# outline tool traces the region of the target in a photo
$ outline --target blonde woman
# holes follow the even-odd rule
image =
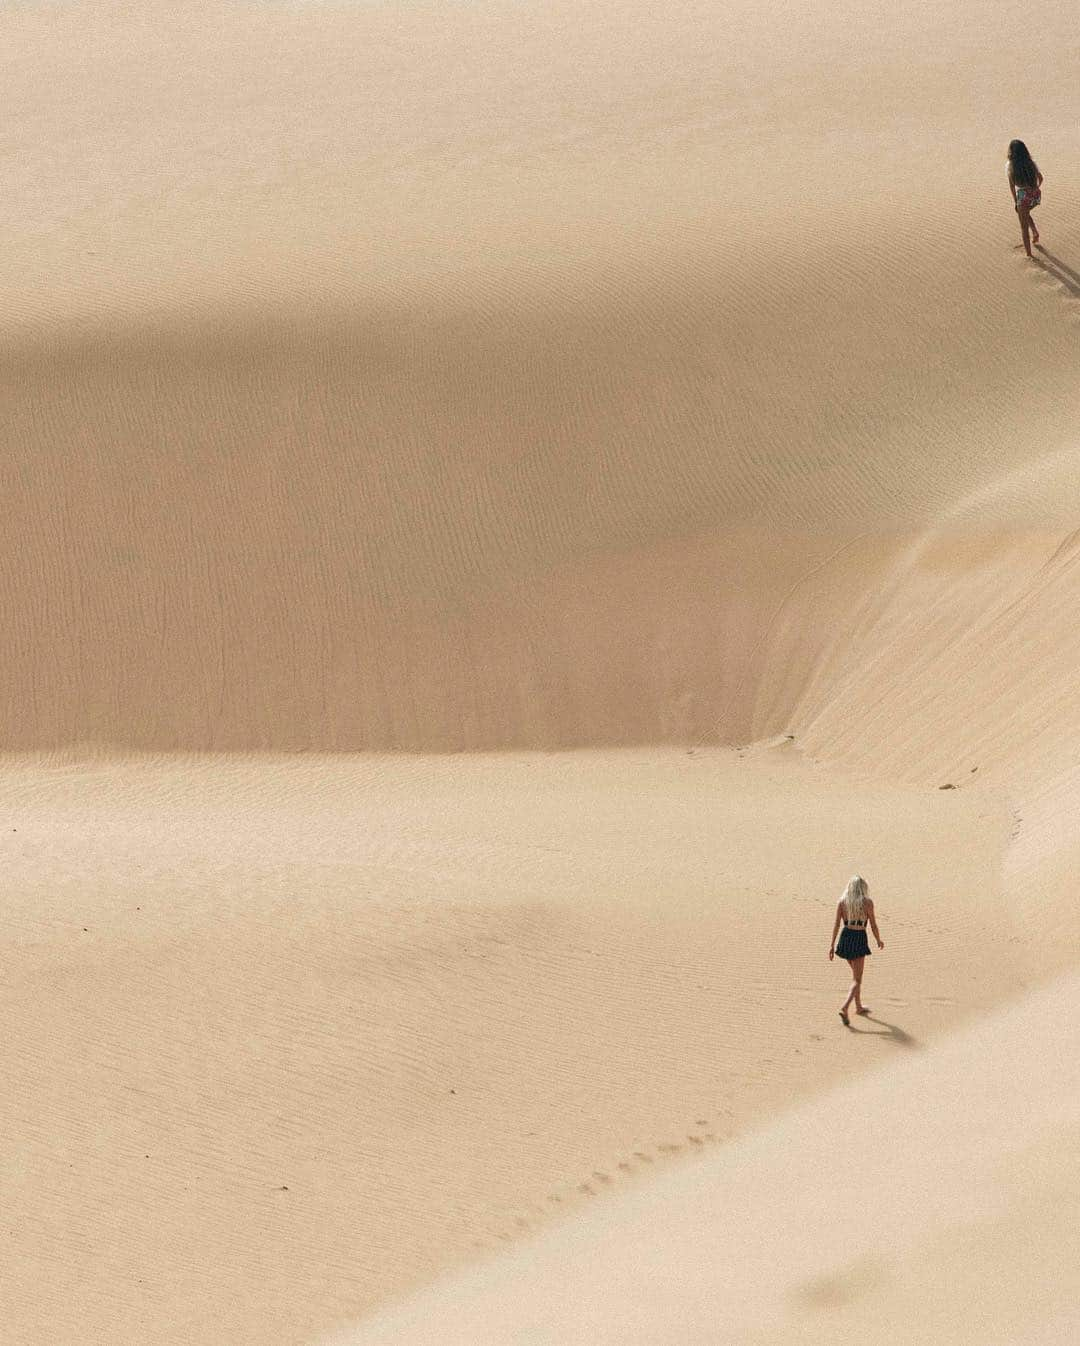
[[[861,1002],[861,984],[865,957],[871,955],[865,928],[869,922],[879,949],[884,949],[876,921],[873,902],[868,895],[868,885],[861,876],[857,875],[850,879],[837,906],[829,951],[830,962],[836,954],[849,962],[854,980],[850,991],[839,1014],[845,1025],[849,1024],[848,1007],[854,999],[857,1014],[868,1014],[870,1009]],[[837,944],[836,939],[842,920],[844,927]]]

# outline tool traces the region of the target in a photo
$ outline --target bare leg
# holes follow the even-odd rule
[[[842,1008],[845,1013],[853,999],[858,1009],[860,1002],[861,981],[864,962],[864,956],[849,961],[854,980],[851,988]]]
[[[1032,257],[1030,234],[1032,223],[1030,216],[1030,212],[1027,207],[1018,207],[1017,210],[1019,215],[1024,249],[1028,258]]]
[[[1029,210],[1029,218],[1032,235],[1032,240],[1034,244],[1038,244],[1040,236],[1037,226],[1033,217],[1031,216]]]
[[[861,989],[865,958],[858,959],[858,968],[856,973],[855,990],[855,1005],[857,1014],[863,1014],[868,1012],[862,1001],[861,994]]]
[[[854,977],[853,991],[856,1009],[856,1012],[861,1012],[862,1008],[861,993],[861,984],[865,960],[863,956],[852,961],[852,969]]]

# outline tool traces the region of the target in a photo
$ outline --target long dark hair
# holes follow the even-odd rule
[[[1008,150],[1008,158],[1011,166],[1014,183],[1018,186],[1029,187],[1034,187],[1037,182],[1038,169],[1027,148],[1023,141],[1014,139],[1010,142]]]

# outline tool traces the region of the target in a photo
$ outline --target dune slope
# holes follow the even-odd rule
[[[123,8],[10,9],[0,21],[18,62],[2,93],[4,118],[21,146],[4,199],[2,373],[7,433],[2,483],[8,509],[0,603],[10,645],[0,679],[2,746],[25,751],[85,742],[154,750],[560,747],[658,741],[730,743],[785,730],[855,605],[878,605],[884,584],[900,616],[920,621],[927,590],[905,559],[932,534],[943,566],[971,577],[974,593],[953,624],[977,623],[1002,534],[1038,532],[1050,555],[1075,524],[1075,323],[1076,193],[1066,170],[1077,137],[1053,111],[1059,32],[1048,16],[1032,39],[1046,58],[1039,102],[1048,183],[1045,223],[1053,250],[1029,271],[1016,258],[1000,159],[1018,107],[992,79],[1009,57],[938,6],[800,6],[769,18],[754,7],[647,9],[615,0],[595,7],[189,6],[135,26]],[[981,23],[999,32],[1017,9],[999,1]],[[1042,687],[1048,668],[1036,661],[1022,675]],[[769,658],[779,620],[791,638]]]
[[[844,1333],[883,1345],[913,1331],[959,1346],[984,1342],[1002,1346],[1076,1334],[1080,1313],[1061,1283],[1078,1250],[1080,1193],[1070,1164],[1080,1115],[1076,977],[1072,975],[928,1051],[815,1099],[760,1133],[561,1227],[363,1327],[331,1338],[338,1346],[527,1343],[636,1342],[828,1343]]]
[[[1002,0],[956,4],[548,3],[94,4],[79,0],[0,13],[3,124],[0,535],[0,791],[9,817],[0,1125],[10,1258],[0,1335],[20,1342],[306,1343],[385,1308],[357,1340],[436,1331],[624,1340],[705,1339],[708,1313],[726,1312],[732,1340],[815,1340],[873,1307],[913,1321],[928,1341],[1067,1338],[1073,1315],[1074,983],[1017,1001],[1077,961],[1077,587],[1080,239],[1073,15]],[[825,963],[830,904],[853,867],[870,876],[889,938],[869,964],[878,1025],[839,1029],[843,970]],[[835,1252],[836,1119],[883,1142],[866,1156],[888,1229],[855,1222],[856,1251]],[[1028,137],[1047,175],[1037,261],[1018,256],[1002,156],[1015,134]],[[518,1239],[521,1248],[395,1315],[391,1302]],[[970,1305],[985,1281],[992,1322],[926,1292],[940,1267]],[[555,1286],[576,1285],[590,1316],[567,1323]],[[789,1280],[762,1297],[778,1236]]]

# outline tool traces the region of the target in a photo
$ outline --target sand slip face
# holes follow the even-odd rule
[[[153,7],[136,23],[126,6],[10,8],[0,21],[11,60],[1,106],[13,145],[3,196],[3,392],[8,438],[0,484],[9,503],[0,602],[12,645],[0,677],[5,745],[22,751],[93,739],[144,749],[446,749],[745,739],[783,731],[800,687],[791,664],[753,664],[786,593],[800,677],[819,664],[852,599],[875,598],[882,559],[901,558],[958,505],[1004,480],[1022,484],[1046,455],[1071,453],[1080,404],[1075,378],[1073,120],[1053,75],[1069,46],[1049,16],[1031,38],[1043,74],[1030,108],[1018,104],[1007,45],[971,34],[1005,32],[1022,11],[1007,3],[981,9],[978,26],[936,5],[805,8],[586,6],[257,5]],[[1001,161],[1007,130],[1037,112],[1048,182],[1046,266],[1025,270],[1017,259]],[[1047,530],[1037,503],[1012,491],[975,516],[976,527]],[[839,551],[862,581],[826,565],[818,603],[804,605],[801,581]],[[1076,502],[1069,485],[1053,513],[1064,537]]]

